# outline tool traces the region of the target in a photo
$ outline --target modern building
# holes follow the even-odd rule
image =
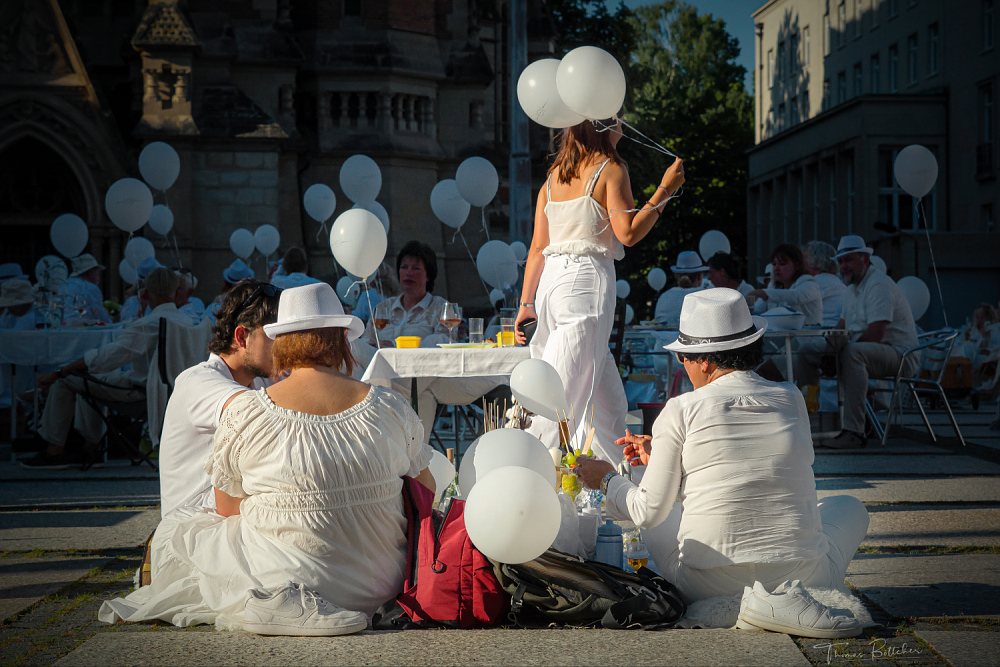
[[[464,303],[489,303],[465,246],[432,215],[429,191],[440,179],[453,178],[460,161],[475,154],[491,159],[501,173],[500,194],[485,213],[495,237],[506,238],[508,225],[506,175],[509,153],[508,3],[495,0],[118,0],[6,0],[0,4],[0,232],[0,261],[19,261],[29,272],[40,256],[54,252],[48,236],[51,221],[63,212],[80,214],[90,227],[89,251],[108,267],[104,293],[117,298],[123,288],[116,271],[127,236],[112,226],[104,211],[104,193],[121,176],[139,176],[137,158],[150,141],[167,141],[180,153],[181,174],[174,186],[154,198],[173,209],[176,244],[144,227],[164,263],[192,268],[200,279],[199,296],[210,300],[221,288],[221,270],[234,259],[227,242],[234,229],[270,224],[280,229],[282,250],[292,244],[306,246],[314,275],[336,282],[338,271],[320,226],[302,211],[302,192],[315,182],[332,186],[338,199],[334,217],[353,206],[339,187],[339,167],[351,154],[364,153],[380,164],[383,180],[379,199],[390,215],[388,260],[408,240],[419,239],[433,246],[440,260],[437,292]],[[529,59],[552,50],[551,21],[533,20],[529,10]],[[473,254],[486,239],[476,209],[463,231]],[[532,134],[533,161],[541,162],[548,146],[548,134]],[[251,264],[263,276],[266,261],[258,253]]]
[[[950,325],[961,324],[980,301],[996,304],[1000,293],[1000,233],[996,221],[1000,205],[1000,186],[998,182],[997,99],[1000,76],[996,0],[770,0],[755,12],[756,145],[749,151],[748,232],[750,275],[769,261],[770,249],[781,242],[804,243],[816,238],[836,245],[839,236],[851,233],[863,235],[886,262],[893,278],[917,274],[931,287],[932,303],[921,323],[927,328],[944,324],[932,267],[932,254],[938,268]],[[940,172],[934,189],[918,203],[904,192],[893,177],[893,161],[900,150],[910,144],[923,144],[935,154]]]

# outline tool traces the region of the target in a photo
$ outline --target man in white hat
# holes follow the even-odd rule
[[[242,280],[254,278],[256,273],[241,259],[237,259],[223,271],[224,284],[221,293],[205,308],[205,317],[210,318],[214,323],[216,314],[229,289]]]
[[[159,321],[162,317],[187,326],[188,320],[179,313],[173,301],[179,281],[171,270],[160,267],[150,273],[146,280],[145,287],[152,310],[150,314],[133,322],[111,341],[85,353],[83,357],[62,367],[59,371],[38,375],[38,385],[42,388],[51,387],[41,418],[38,434],[42,448],[34,458],[20,462],[23,467],[65,469],[78,461],[64,451],[67,438],[74,423],[74,411],[77,405],[77,397],[87,391],[98,400],[127,402],[141,399],[144,395],[148,370],[157,344]],[[88,406],[81,406],[75,426],[85,440],[88,449],[93,450],[104,433],[104,424],[99,415]],[[88,372],[106,384],[88,383],[73,372]]]
[[[209,359],[178,374],[165,413],[159,451],[161,515],[165,516],[177,507],[188,506],[215,509],[215,496],[211,481],[204,468],[204,460],[211,452],[222,409],[228,399],[247,388],[258,389],[271,384],[267,379],[272,373],[271,340],[263,331],[263,326],[276,321],[281,289],[250,279],[239,282],[229,290],[218,312],[209,347]]]
[[[30,330],[35,328],[34,293],[30,282],[26,279],[6,279],[0,285],[0,329]]]
[[[673,327],[678,326],[679,318],[683,302],[686,295],[703,289],[702,283],[703,273],[709,270],[708,266],[704,266],[700,257],[695,251],[682,251],[678,256],[676,264],[670,267],[677,284],[660,295],[654,311],[654,316],[660,323]]]
[[[847,288],[844,293],[842,315],[836,327],[847,332],[830,340],[838,361],[838,378],[844,399],[843,429],[838,436],[823,443],[827,447],[842,449],[865,447],[865,400],[869,384],[869,377],[882,378],[895,376],[900,368],[903,352],[917,345],[916,328],[908,302],[892,279],[871,265],[872,248],[867,246],[861,236],[849,235],[841,238],[835,257]],[[912,367],[903,370],[908,374],[916,369]]]
[[[746,593],[745,586],[768,598],[777,586],[779,598],[798,588],[783,581],[799,579],[803,586],[840,587],[849,563],[867,531],[868,515],[861,501],[846,495],[818,501],[812,466],[814,457],[807,411],[802,395],[792,384],[766,381],[752,371],[763,359],[761,338],[767,327],[764,318],[752,316],[743,296],[735,290],[716,287],[685,297],[677,341],[664,347],[676,353],[696,390],[670,400],[653,425],[651,437],[628,434],[619,441],[632,463],[648,465],[639,487],[617,473],[611,462],[578,459],[578,471],[586,486],[605,491],[608,514],[615,519],[630,519],[642,528],[648,551],[664,577],[676,585],[688,603],[713,597]],[[793,614],[794,633],[805,636],[820,628],[802,627]],[[850,632],[860,632],[860,626],[854,623]]]
[[[65,310],[70,313],[73,308],[85,310],[79,318],[85,321],[111,323],[111,319],[103,304],[103,296],[99,286],[101,272],[105,267],[99,263],[91,253],[84,253],[72,259],[72,273],[59,289],[59,294],[65,298]]]

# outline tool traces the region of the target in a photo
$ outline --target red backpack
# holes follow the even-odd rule
[[[407,518],[407,564],[403,592],[380,608],[373,617],[373,629],[427,628],[432,627],[472,628],[493,627],[505,619],[510,606],[510,597],[502,588],[494,573],[493,565],[471,542],[464,524],[464,501],[452,497],[443,512],[433,509],[433,492],[409,477],[403,477],[404,508]]]

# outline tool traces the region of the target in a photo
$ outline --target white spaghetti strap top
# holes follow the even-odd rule
[[[593,198],[593,192],[603,169],[611,159],[607,159],[596,168],[587,181],[586,194],[580,197],[564,201],[552,201],[551,196],[550,179],[546,180],[546,192],[548,201],[544,209],[548,222],[549,244],[543,251],[543,255],[591,255],[618,260],[624,258],[624,248],[615,235],[610,222],[610,217],[602,205]]]

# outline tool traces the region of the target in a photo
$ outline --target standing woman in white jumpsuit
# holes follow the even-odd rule
[[[615,149],[621,136],[620,117],[596,122],[586,121],[563,131],[559,151],[537,200],[533,237],[527,260],[516,331],[520,344],[527,341],[519,326],[525,320],[537,317],[537,328],[530,342],[530,357],[544,359],[558,371],[566,390],[566,399],[576,417],[576,442],[584,442],[592,408],[595,433],[592,447],[598,456],[613,463],[621,459],[621,449],[613,443],[624,434],[627,399],[609,347],[616,298],[614,261],[624,257],[623,244],[630,247],[645,237],[659,217],[666,201],[684,182],[683,164],[679,158],[664,173],[660,184],[643,209],[635,213],[628,170]],[[549,447],[559,446],[558,423],[536,415],[528,430]]]

